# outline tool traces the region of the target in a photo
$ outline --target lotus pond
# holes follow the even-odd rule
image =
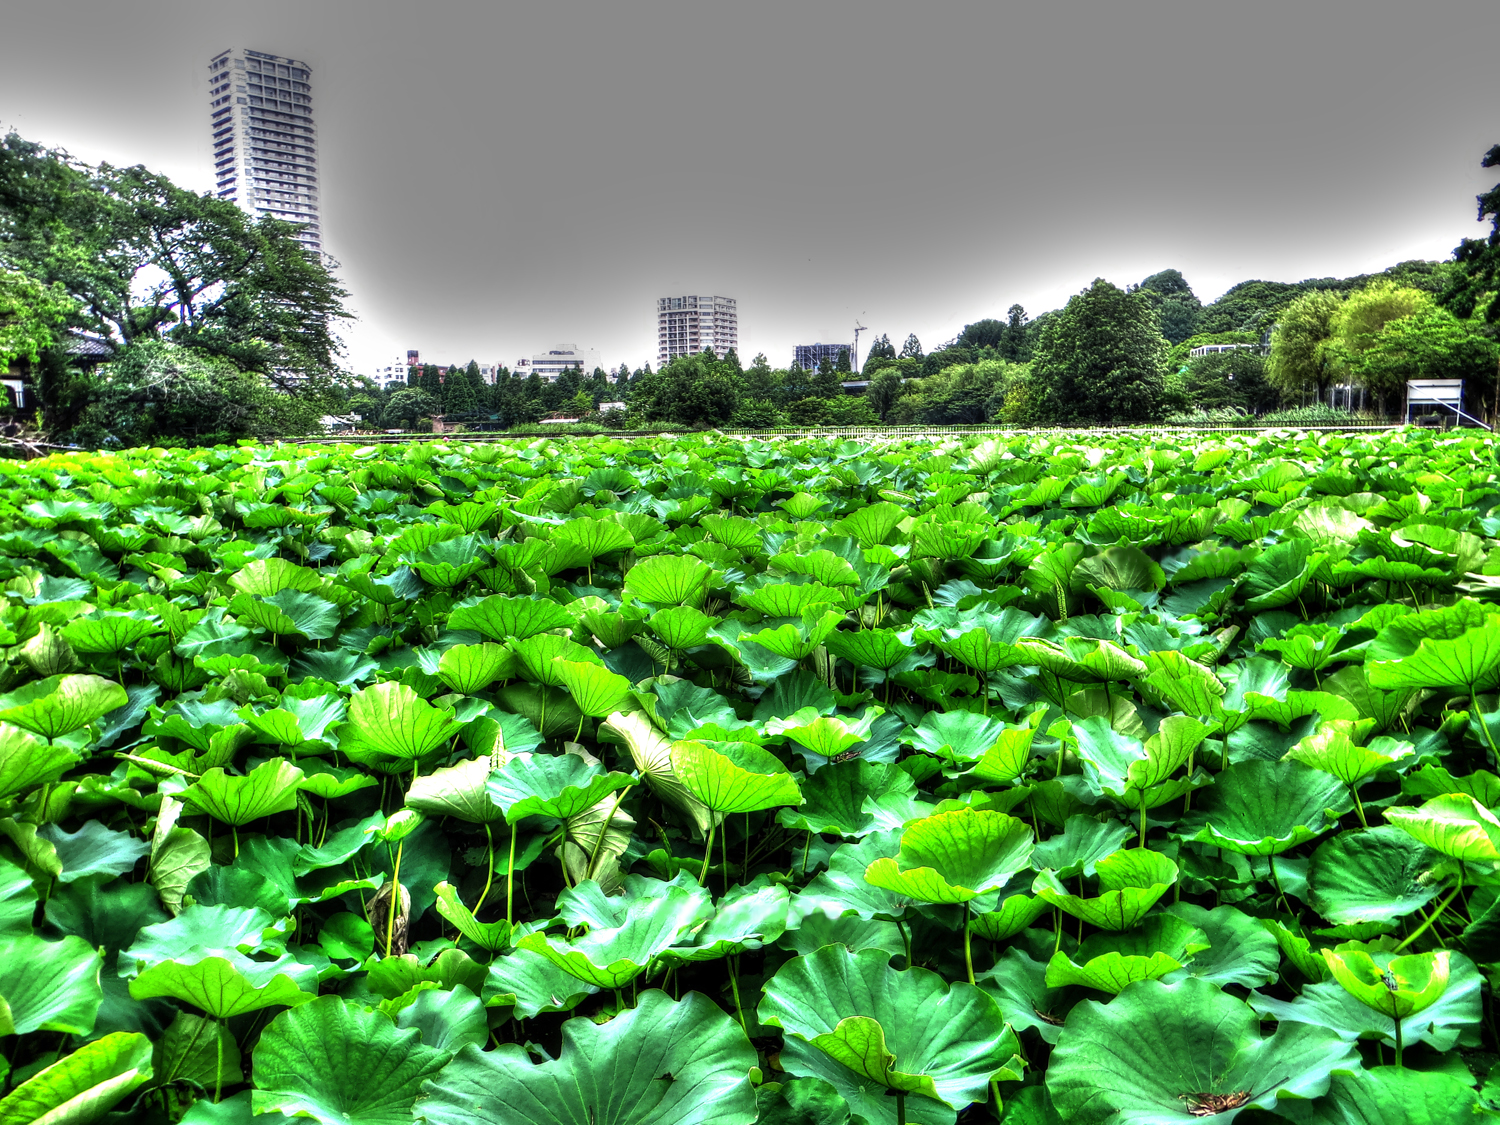
[[[125,1122],[495,1125],[806,1125],[1192,1121],[1461,1122],[1500,1104],[1492,991],[1500,965],[1500,470],[1490,438],[1397,432],[1371,435],[1041,436],[875,444],[682,438],[143,451],[0,464],[0,644],[0,1125]]]

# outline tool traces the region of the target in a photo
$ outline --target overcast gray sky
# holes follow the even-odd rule
[[[1461,237],[1479,234],[1473,196],[1495,179],[1477,161],[1500,137],[1492,53],[1500,22],[1495,0],[1398,4],[1374,0],[980,3],[507,3],[370,1],[9,0],[0,14],[0,124],[93,161],[146,164],[200,190],[211,187],[205,63],[221,48],[243,45],[312,63],[326,245],[339,259],[359,320],[345,332],[356,371],[415,346],[435,361],[504,361],[567,341],[599,349],[606,364],[655,362],[655,297],[699,291],[739,300],[741,354],[788,364],[794,343],[847,340],[855,319],[898,342],[914,331],[928,348],[1018,301],[1035,315],[1102,276],[1123,285],[1166,267],[1180,268],[1205,302],[1245,278],[1289,280],[1377,270],[1404,258],[1445,258]]]

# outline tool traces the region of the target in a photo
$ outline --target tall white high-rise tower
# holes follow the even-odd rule
[[[312,119],[311,67],[303,62],[254,50],[234,48],[220,53],[209,62],[210,108],[218,195],[257,217],[267,215],[304,226],[298,239],[309,251],[321,251],[316,135]]]
[[[721,359],[730,348],[737,348],[737,305],[735,300],[727,297],[687,295],[688,296],[658,298],[658,366],[665,365],[675,356],[698,353],[708,346]]]

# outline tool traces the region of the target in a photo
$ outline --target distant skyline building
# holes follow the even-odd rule
[[[574,344],[561,344],[552,349],[519,359],[513,371],[514,376],[524,379],[536,372],[544,382],[555,382],[563,372],[569,369],[576,369],[586,378],[592,375],[593,371],[601,366],[599,353],[593,349],[583,349]]]
[[[249,49],[232,48],[215,55],[208,64],[210,109],[217,194],[257,218],[267,216],[304,226],[297,239],[311,252],[322,252],[316,136],[312,110],[311,67],[305,62]]]
[[[737,350],[737,305],[735,299],[719,296],[686,295],[678,297],[666,297],[658,299],[658,366],[664,365],[677,356],[699,353],[709,347],[719,359],[732,348]]]
[[[796,345],[794,349],[794,365],[808,371],[817,371],[824,357],[836,367],[840,352],[850,353],[852,365],[852,350],[849,344],[831,344],[815,343],[804,345]]]

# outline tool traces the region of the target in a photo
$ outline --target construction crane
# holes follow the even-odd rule
[[[861,370],[858,361],[858,344],[860,333],[869,330],[861,325],[857,318],[854,330],[854,349],[852,357],[853,361],[851,371],[856,374]]]

